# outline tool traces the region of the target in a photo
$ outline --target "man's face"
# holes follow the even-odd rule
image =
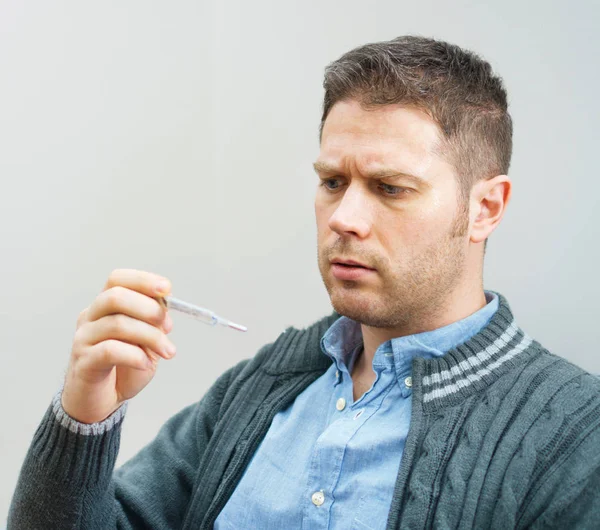
[[[402,326],[423,315],[441,312],[448,293],[462,279],[468,247],[468,211],[460,203],[455,169],[436,151],[440,133],[436,123],[422,111],[396,105],[378,107],[373,110],[364,110],[357,101],[343,101],[334,105],[324,124],[320,153],[315,165],[320,181],[315,200],[315,207],[318,235],[318,258],[320,272],[334,308],[339,313],[369,326],[387,328]],[[357,261],[376,270],[347,269],[332,264],[336,259]],[[343,273],[358,272],[355,279],[342,278]]]

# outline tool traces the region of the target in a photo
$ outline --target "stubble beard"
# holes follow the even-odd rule
[[[377,279],[368,281],[374,288],[360,281],[341,281],[331,277],[329,255],[325,252],[318,250],[320,273],[334,309],[338,313],[367,326],[378,328],[412,328],[416,323],[430,319],[442,313],[447,309],[446,304],[453,290],[459,283],[465,270],[466,252],[464,239],[468,230],[468,211],[463,204],[459,209],[449,231],[419,254],[411,257],[405,262],[391,267],[387,264],[377,264]]]

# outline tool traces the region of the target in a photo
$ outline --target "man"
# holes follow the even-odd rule
[[[170,291],[154,274],[116,270],[97,299],[80,315],[64,389],[56,395],[33,439],[12,503],[9,528],[173,528],[262,529],[529,528],[597,528],[600,524],[600,381],[547,350],[518,327],[505,296],[483,289],[483,260],[487,238],[500,223],[512,193],[508,175],[513,131],[504,88],[485,60],[448,43],[417,37],[404,37],[351,50],[326,69],[320,155],[314,165],[320,180],[315,202],[319,268],[335,312],[303,330],[289,328],[271,343],[221,376],[200,402],[188,407],[166,422],[155,440],[119,469],[113,471],[127,401],[152,379],[158,358],[171,358],[175,348],[166,337],[173,324],[155,298]]]

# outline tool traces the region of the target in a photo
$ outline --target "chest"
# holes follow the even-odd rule
[[[333,384],[335,373],[332,377],[318,380],[299,396],[289,408],[278,413],[236,488],[215,523],[215,529],[232,528],[274,528],[385,529],[410,423],[410,400],[404,397],[391,374],[386,374],[371,389],[372,381],[363,381],[360,399],[354,400],[355,384]]]

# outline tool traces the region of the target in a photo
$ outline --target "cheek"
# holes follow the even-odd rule
[[[446,189],[448,190],[432,192],[426,201],[424,201],[416,211],[413,219],[414,223],[414,230],[418,230],[424,238],[431,240],[435,240],[441,235],[447,233],[453,222],[457,207],[456,200],[454,199],[456,191],[452,189]]]
[[[439,204],[416,206],[413,211],[406,211],[401,214],[397,212],[385,217],[381,216],[379,218],[381,239],[384,246],[389,249],[391,255],[403,260],[402,256],[420,255],[421,251],[429,247],[445,235],[452,224],[453,212],[448,213]]]
[[[402,260],[402,256],[410,255],[421,246],[426,238],[426,228],[427,224],[426,220],[415,217],[402,216],[404,217],[394,216],[388,219],[379,218],[382,225],[380,230],[382,245],[387,248],[393,260],[396,258]]]

